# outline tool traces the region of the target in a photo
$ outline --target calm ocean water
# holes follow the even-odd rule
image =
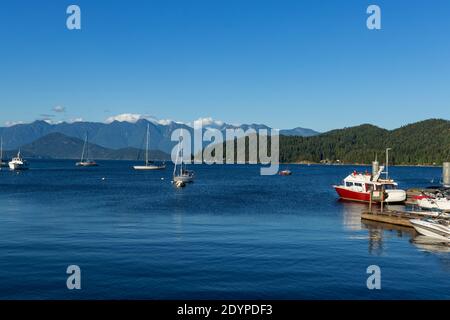
[[[171,168],[157,172],[136,172],[130,169],[132,162],[101,162],[98,168],[75,168],[73,161],[32,161],[30,171],[17,174],[6,170],[0,171],[0,298],[5,299],[305,299],[450,299],[450,251],[448,247],[424,243],[412,230],[361,223],[359,214],[364,205],[339,202],[332,187],[353,170],[352,166],[318,166],[291,165],[292,177],[260,176],[258,166],[193,166],[197,176],[196,182],[183,189],[176,189],[170,184]],[[390,172],[404,188],[429,185],[433,177],[437,182],[442,171],[438,168],[393,167]],[[66,267],[72,264],[79,265],[82,271],[82,290],[69,291],[66,287]],[[374,264],[380,266],[382,274],[382,290],[369,291],[366,286],[366,267]]]

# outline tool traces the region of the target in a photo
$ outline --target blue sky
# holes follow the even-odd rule
[[[368,122],[387,128],[393,128],[412,122],[429,118],[450,118],[450,0],[343,1],[234,0],[84,1],[58,1],[52,0],[1,2],[0,11],[0,123],[23,121],[27,122],[50,116],[57,120],[81,118],[92,121],[102,121],[111,116],[123,113],[135,113],[187,122],[202,117],[211,117],[231,123],[264,123],[278,128],[307,127],[322,131]],[[366,28],[366,7],[377,3],[382,9],[382,30],[372,32]],[[82,12],[82,31],[66,30],[66,7],[71,4],[80,5]],[[65,112],[51,111],[56,106],[64,106]]]

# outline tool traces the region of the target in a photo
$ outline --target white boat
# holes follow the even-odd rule
[[[21,153],[19,149],[17,156],[12,159],[9,163],[9,166],[10,170],[26,170],[28,169],[28,165],[26,161],[21,157]]]
[[[8,167],[8,163],[5,161],[3,161],[3,139],[1,136],[0,141],[0,170],[3,167]]]
[[[177,158],[174,166],[173,177],[173,181],[174,183],[181,182],[186,183],[190,183],[194,181],[194,172],[186,169],[183,159],[183,150],[181,147],[181,145],[183,137],[180,137],[179,143],[178,145]],[[180,160],[179,170],[177,171],[178,164],[178,160]]]
[[[166,165],[164,164],[159,164],[161,165],[156,164],[152,161],[149,160],[149,125],[147,125],[146,143],[146,147],[145,164],[141,166],[134,166],[133,168],[136,170],[161,170],[166,168]]]
[[[88,134],[86,133],[85,141],[83,147],[81,158],[80,162],[78,162],[77,161],[76,166],[87,167],[91,167],[98,166],[98,164],[94,161],[89,159],[89,149]]]
[[[409,220],[414,228],[419,234],[444,241],[450,241],[450,221],[446,219],[435,219],[430,218],[421,220],[417,219]]]
[[[432,210],[450,211],[450,201],[448,198],[444,197],[430,198],[432,197],[418,197],[417,196],[416,201],[419,207],[423,209]]]

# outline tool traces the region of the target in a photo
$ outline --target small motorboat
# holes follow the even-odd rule
[[[418,206],[423,209],[432,210],[438,210],[447,212],[448,210],[450,213],[450,199],[447,197],[438,197],[434,198],[427,196],[424,196],[420,197],[416,197],[415,199],[417,203]]]
[[[419,234],[433,238],[438,239],[442,241],[449,242],[450,240],[450,221],[447,219],[442,219],[438,218],[436,219],[430,218],[425,219],[417,219],[409,220],[414,228]]]
[[[20,150],[19,149],[17,156],[12,159],[9,163],[9,166],[10,170],[26,170],[28,169],[28,165],[27,161],[22,158]]]
[[[288,176],[292,175],[292,172],[290,170],[286,169],[287,170],[283,170],[279,172],[279,175],[282,176]]]

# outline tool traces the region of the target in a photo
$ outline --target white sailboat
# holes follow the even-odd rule
[[[80,162],[78,162],[77,161],[76,166],[89,167],[98,166],[98,164],[94,161],[89,159],[89,148],[88,135],[86,132],[85,142],[84,142],[82,154]]]
[[[180,137],[178,146],[177,157],[174,167],[173,176],[173,182],[178,186],[183,186],[184,183],[190,183],[194,181],[194,172],[186,169],[186,167],[183,161],[183,150],[181,147],[181,145],[183,138],[181,135]],[[180,161],[179,170],[177,170],[178,165],[178,161],[180,158]]]
[[[12,159],[9,163],[9,166],[10,170],[26,170],[28,169],[28,165],[26,161],[21,157],[21,153],[19,149],[17,156],[13,158]]]
[[[141,166],[134,166],[132,167],[136,170],[161,170],[166,168],[166,165],[164,164],[158,165],[154,163],[155,162],[149,160],[149,125],[147,125],[146,142],[146,147],[145,164]]]
[[[0,137],[0,170],[3,167],[8,167],[8,163],[7,162],[3,160],[3,139],[4,138]]]

